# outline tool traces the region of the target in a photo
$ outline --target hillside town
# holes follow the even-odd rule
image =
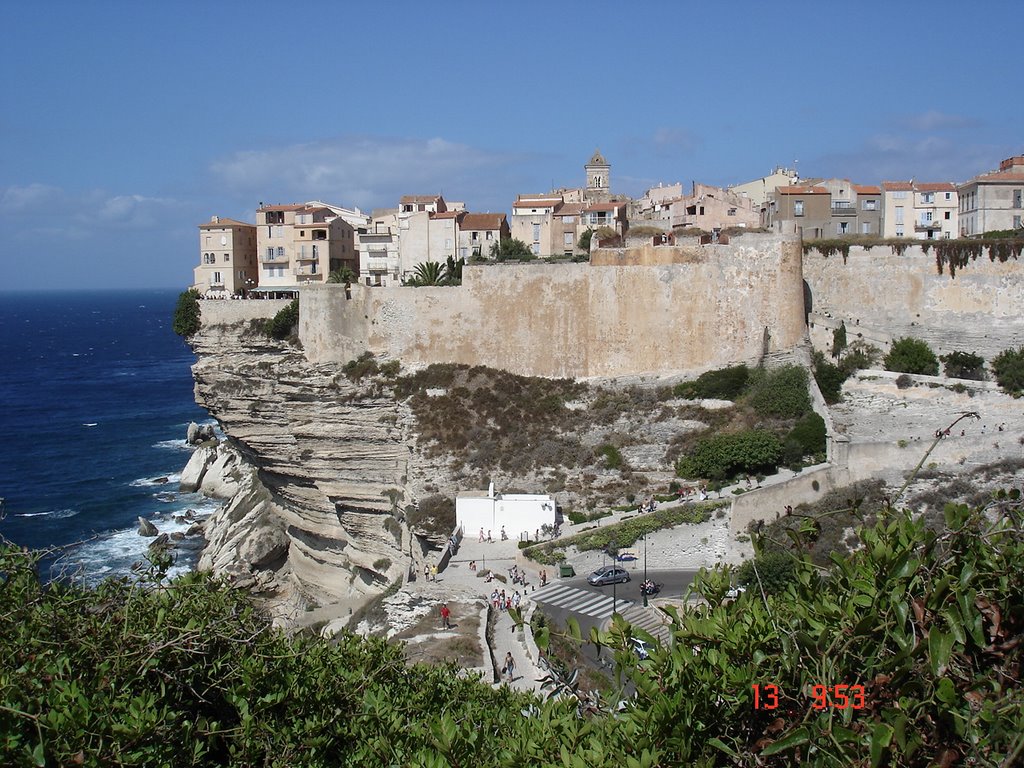
[[[806,240],[837,238],[901,238],[921,240],[976,237],[988,232],[1021,229],[1024,209],[1024,154],[1004,159],[996,170],[979,173],[966,182],[909,180],[860,185],[844,178],[801,178],[794,169],[777,167],[767,176],[724,188],[693,181],[687,189],[681,182],[655,185],[636,200],[612,191],[611,163],[597,150],[585,165],[585,185],[535,194],[518,194],[509,215],[503,212],[472,212],[463,201],[448,200],[441,194],[404,194],[394,207],[366,212],[317,200],[286,204],[259,203],[254,224],[217,216],[199,226],[199,262],[194,271],[194,288],[207,296],[240,296],[255,292],[284,292],[302,285],[326,282],[334,272],[337,279],[369,286],[397,286],[407,283],[425,263],[462,264],[504,257],[585,259],[591,247],[622,245],[629,234],[662,244],[672,244],[677,236],[702,235],[712,241],[736,228],[796,232]],[[505,255],[503,246],[511,242],[519,249]]]

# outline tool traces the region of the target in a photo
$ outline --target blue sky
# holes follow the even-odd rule
[[[257,204],[321,199],[366,210],[396,204],[399,195],[441,192],[477,211],[508,211],[516,194],[583,184],[583,164],[597,147],[611,163],[613,191],[634,195],[659,182],[735,184],[796,163],[802,176],[842,176],[864,184],[890,179],[965,180],[1024,150],[1019,47],[1013,36],[1024,21],[1022,2],[689,2],[341,2],[51,2],[8,3],[0,27],[0,71],[6,73],[0,113],[0,224],[6,236],[0,289],[185,286],[198,259],[197,225],[214,214],[253,221]]]

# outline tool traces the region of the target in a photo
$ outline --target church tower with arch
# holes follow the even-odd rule
[[[596,150],[585,167],[586,175],[586,195],[588,199],[598,199],[607,198],[610,194],[610,165],[598,150]]]

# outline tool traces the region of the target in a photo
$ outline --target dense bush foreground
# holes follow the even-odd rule
[[[1024,628],[1024,540],[1018,492],[998,500],[992,524],[983,510],[949,506],[945,533],[935,533],[903,512],[883,511],[875,525],[860,532],[861,548],[825,570],[797,557],[787,590],[765,601],[754,587],[731,604],[724,599],[730,574],[702,573],[696,586],[708,597],[708,607],[675,620],[675,645],[642,661],[623,649],[615,657],[637,685],[636,706],[618,714],[579,715],[575,700],[531,706],[527,697],[459,678],[451,668],[406,666],[400,650],[379,641],[342,637],[337,644],[273,631],[240,595],[201,575],[190,575],[163,589],[110,581],[94,591],[38,584],[34,557],[10,547],[0,552],[0,764],[319,766],[351,765],[566,766],[722,766],[1013,765],[1024,753],[1024,694],[1020,686]],[[863,709],[812,708],[812,685],[861,684],[866,689]],[[751,685],[778,685],[779,708],[753,710]],[[631,629],[620,621],[600,641],[621,647]]]

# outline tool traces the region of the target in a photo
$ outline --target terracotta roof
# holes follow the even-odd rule
[[[915,185],[917,191],[922,192],[936,192],[955,191],[956,188],[954,184],[950,182],[944,182],[940,183],[920,183]]]
[[[214,228],[235,227],[239,226],[246,227],[255,227],[255,225],[224,217],[220,217],[218,222],[209,221],[199,225],[199,228]]]
[[[436,195],[405,195],[400,198],[400,204],[430,204],[435,202],[442,196],[438,194]]]
[[[501,229],[507,218],[506,214],[502,213],[466,213],[461,222],[461,229],[466,230],[496,230]]]
[[[828,190],[822,187],[792,186],[783,186],[776,189],[776,194],[791,195],[826,194],[830,194]]]
[[[542,196],[528,197],[520,196],[513,205],[514,208],[529,208],[552,207],[559,205],[562,201],[561,196]]]
[[[883,181],[881,185],[882,189],[886,191],[914,191],[914,184],[911,182],[895,182]]]
[[[590,212],[615,211],[625,206],[626,202],[609,202],[605,203],[593,203],[585,206],[584,211]]]
[[[334,216],[334,212],[330,208],[323,206],[304,206],[302,209],[302,213],[310,213],[325,212]]]
[[[305,208],[305,204],[289,204],[287,205],[265,205],[258,208],[258,211],[297,211]]]
[[[434,220],[441,219],[457,219],[459,216],[464,214],[464,211],[447,211],[438,213],[430,212],[430,218]]]
[[[881,189],[879,186],[861,185],[856,185],[856,184],[851,187],[858,195],[877,195],[881,193]]]
[[[583,212],[585,205],[581,203],[570,203],[562,206],[559,210],[559,215],[577,215]]]

